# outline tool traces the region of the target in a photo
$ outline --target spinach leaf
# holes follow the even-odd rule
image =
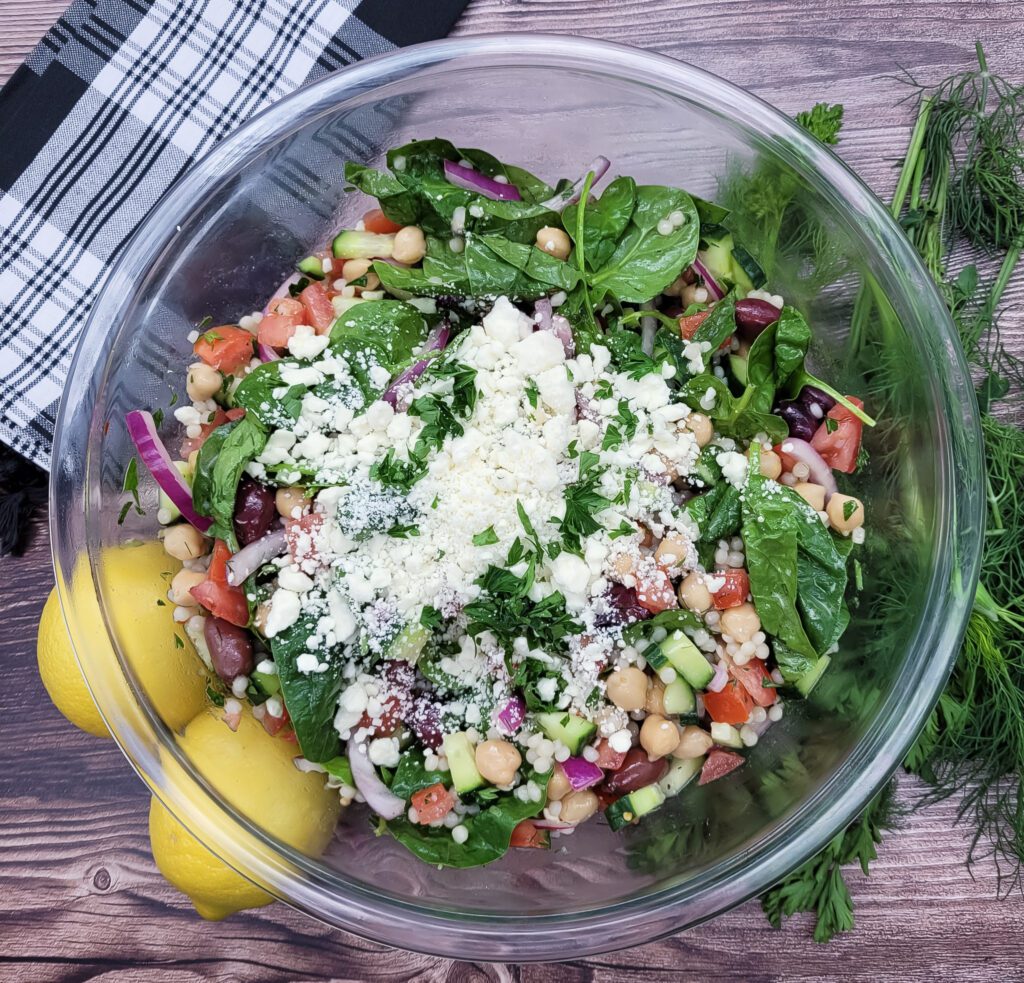
[[[610,294],[622,303],[642,303],[657,295],[679,275],[680,271],[691,264],[696,254],[699,236],[699,222],[693,200],[683,190],[658,186],[638,186],[636,190],[635,206],[625,231],[605,263],[591,278],[590,284],[595,304],[598,297]],[[658,223],[677,211],[682,213],[683,221],[666,236],[658,231]]]
[[[244,469],[264,448],[267,438],[266,432],[258,421],[247,413],[245,417],[218,427],[207,439],[200,449],[193,486],[193,500],[198,511],[215,520],[207,533],[211,536],[225,540],[233,552],[239,549],[233,522],[236,493]]]
[[[269,640],[281,684],[282,694],[303,755],[310,761],[327,762],[341,755],[342,750],[339,736],[333,725],[338,699],[342,686],[340,661],[334,653],[318,647],[317,658],[328,663],[326,671],[305,673],[299,671],[296,664],[298,657],[309,650],[308,640],[315,632],[319,616],[306,613],[287,629]]]
[[[657,629],[662,628],[669,632],[687,629],[697,631],[703,628],[704,624],[700,617],[687,609],[680,608],[661,612],[648,620],[634,622],[624,628],[622,635],[623,639],[627,644],[634,645],[641,639],[648,636]]]
[[[360,345],[371,345],[379,364],[392,371],[411,357],[414,349],[424,341],[427,329],[424,317],[415,307],[402,301],[392,300],[378,300],[353,306],[339,316],[332,327],[330,337],[330,349],[336,353],[344,355],[353,369],[366,360],[361,354]]]
[[[303,363],[295,359],[282,359],[257,366],[245,377],[236,389],[233,396],[234,405],[246,408],[248,416],[253,415],[268,429],[291,429],[301,412],[303,395],[309,390],[305,385],[286,385],[281,378],[282,370],[302,368]]]
[[[355,785],[350,763],[346,755],[342,755],[322,762],[323,766],[331,777],[351,787]]]
[[[769,412],[771,403],[771,393],[758,386],[748,386],[739,398],[732,394],[725,381],[708,372],[689,378],[680,388],[679,398],[693,409],[706,414],[715,422],[716,428],[722,435],[740,439],[749,439],[763,431],[776,443],[788,436],[788,428],[781,418]],[[709,389],[715,393],[715,402],[711,409],[705,409],[701,404]]]
[[[609,184],[599,199],[585,204],[583,220],[583,239],[586,268],[592,271],[600,270],[614,253],[616,244],[627,228],[636,203],[636,183],[632,177],[620,177]],[[576,238],[580,204],[572,204],[562,212],[562,223],[572,238]]]
[[[489,250],[530,279],[551,288],[571,291],[581,279],[579,273],[568,263],[554,257],[533,245],[518,243],[493,235],[484,235],[479,239]]]
[[[496,861],[507,852],[513,830],[518,823],[539,813],[543,807],[544,795],[538,803],[531,800],[521,801],[511,794],[501,794],[493,803],[475,815],[463,817],[462,824],[468,829],[468,838],[464,844],[456,843],[447,827],[433,828],[411,823],[404,816],[381,824],[382,828],[420,859],[430,864],[458,868],[475,867]],[[550,772],[540,774],[527,770],[525,780],[533,780],[545,794]]]
[[[739,531],[741,522],[741,502],[740,491],[728,482],[723,482],[713,486],[710,490],[686,503],[686,510],[691,519],[696,523],[700,532],[700,542],[715,545],[719,539],[731,537]]]
[[[693,337],[692,341],[698,343],[708,343],[710,347],[705,358],[705,364],[726,340],[736,332],[735,313],[735,293],[731,291],[726,296],[716,303],[711,312],[699,326]]]
[[[403,753],[390,784],[390,789],[397,797],[407,800],[417,791],[438,783],[449,784],[451,780],[449,772],[443,771],[428,771],[424,764],[424,757],[421,752],[411,750]]]
[[[420,217],[421,202],[417,194],[409,190],[391,174],[385,171],[378,171],[357,162],[346,162],[344,169],[345,179],[357,189],[372,197],[376,198],[383,212],[389,219],[402,225],[416,224]]]

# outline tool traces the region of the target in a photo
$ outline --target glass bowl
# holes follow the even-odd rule
[[[972,387],[948,312],[909,244],[874,195],[831,153],[780,113],[732,84],[666,57],[605,43],[565,37],[513,35],[440,41],[371,59],[293,93],[243,126],[188,172],[153,210],[125,250],[96,302],[70,373],[55,436],[51,493],[51,533],[61,599],[83,671],[110,729],[133,766],[178,819],[212,850],[275,896],[328,923],[383,943],[460,959],[525,961],[571,958],[641,943],[703,921],[766,889],[824,845],[877,791],[900,762],[948,677],[973,596],[982,531],[980,436]],[[823,289],[806,290],[812,271],[787,258],[769,270],[772,288],[803,304],[816,330],[815,361],[848,392],[864,394],[884,419],[866,438],[873,458],[858,489],[868,501],[869,531],[852,625],[821,684],[806,702],[789,701],[787,715],[760,743],[748,766],[708,788],[692,788],[622,836],[593,821],[548,851],[519,850],[485,869],[439,870],[421,864],[389,837],[377,837],[363,807],[350,809],[324,858],[304,857],[240,815],[205,784],[177,743],[179,720],[159,711],[130,652],[146,644],[132,618],[112,614],[103,558],[120,545],[156,537],[156,491],[147,474],[139,478],[145,516],[131,511],[121,526],[122,479],[133,452],[122,421],[128,409],[165,407],[183,385],[190,327],[208,315],[218,324],[257,308],[302,255],[366,206],[344,191],[343,161],[378,163],[391,145],[436,135],[484,149],[550,179],[576,175],[599,153],[642,182],[676,184],[709,199],[729,169],[769,165],[791,183],[803,213],[842,259],[842,274]],[[869,357],[852,358],[846,345],[850,312],[861,289],[870,290],[886,310],[884,333],[874,317],[859,342]],[[165,435],[177,426],[168,412]]]

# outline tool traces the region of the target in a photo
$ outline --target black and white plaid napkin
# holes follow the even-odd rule
[[[0,92],[0,441],[34,463],[47,468],[57,406],[77,338],[114,258],[158,199],[188,167],[246,119],[299,86],[370,55],[446,35],[468,0],[76,0]]]

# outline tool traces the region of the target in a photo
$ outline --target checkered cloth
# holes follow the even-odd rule
[[[0,92],[0,440],[25,457],[47,468],[57,407],[77,338],[115,257],[156,202],[178,177],[244,120],[301,85],[373,54],[446,35],[468,0],[136,0],[76,0]]]

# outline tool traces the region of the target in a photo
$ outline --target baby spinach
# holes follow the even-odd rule
[[[600,198],[585,205],[583,219],[583,240],[586,269],[593,271],[600,270],[612,256],[618,241],[626,230],[636,204],[636,183],[632,177],[619,177],[609,184]],[[574,204],[565,208],[562,214],[562,223],[572,237],[576,238],[580,204]]]
[[[282,359],[257,366],[245,377],[234,392],[233,401],[236,406],[244,407],[249,415],[253,415],[268,429],[291,429],[301,412],[303,395],[309,390],[305,385],[287,385],[282,381],[281,374],[284,369],[302,367],[303,363],[295,359]]]
[[[342,684],[340,663],[334,653],[317,646],[317,658],[328,663],[328,668],[322,672],[302,673],[297,667],[297,658],[309,650],[308,640],[315,633],[318,620],[318,615],[305,613],[291,626],[271,639],[270,644],[280,680],[284,701],[302,753],[309,760],[315,762],[327,762],[341,755],[342,750],[339,736],[333,725]]]
[[[686,503],[685,509],[700,531],[700,542],[715,545],[719,539],[731,537],[739,531],[741,520],[741,502],[739,490],[728,482],[722,482],[715,485],[709,490]]]
[[[694,334],[692,341],[701,344],[706,343],[710,346],[705,361],[718,350],[725,340],[733,335],[736,330],[735,315],[735,294],[731,291],[715,305]]]
[[[404,816],[381,824],[381,832],[385,831],[421,860],[434,865],[461,868],[480,866],[497,860],[507,852],[513,830],[519,822],[537,815],[543,809],[550,772],[539,774],[528,769],[524,772],[524,779],[534,781],[541,790],[541,801],[522,801],[511,794],[500,794],[494,802],[475,815],[465,815],[461,821],[469,833],[466,841],[460,844],[453,839],[450,829],[443,827],[433,828],[412,823]]]
[[[262,451],[267,439],[266,432],[258,421],[247,413],[245,417],[222,425],[214,430],[200,448],[193,485],[193,502],[198,512],[215,520],[207,533],[213,537],[225,540],[233,552],[238,549],[233,520],[237,488],[245,467]]]
[[[426,334],[426,323],[421,312],[411,305],[398,300],[380,300],[358,304],[350,308],[337,318],[332,327],[330,337],[330,350],[345,356],[353,369],[370,361],[367,355],[375,356],[376,363],[392,371],[410,358],[414,349],[422,343]],[[367,346],[369,351],[363,352],[359,346]]]
[[[446,771],[432,771],[425,768],[423,753],[411,749],[402,755],[390,784],[391,792],[406,801],[417,791],[439,783],[450,784],[450,774]]]

